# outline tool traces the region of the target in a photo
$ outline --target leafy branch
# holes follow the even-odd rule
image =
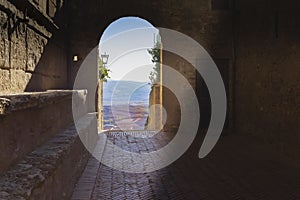
[[[158,34],[156,37],[156,40],[153,48],[149,49],[148,48],[148,53],[152,56],[152,60],[151,61],[155,64],[152,71],[150,73],[149,78],[152,84],[159,83],[160,81],[160,64],[161,48],[161,44],[160,37]]]
[[[108,82],[106,81],[110,78],[109,73],[111,70],[106,68],[103,64],[102,60],[99,56],[98,61],[98,65],[99,75],[99,79],[105,82]]]

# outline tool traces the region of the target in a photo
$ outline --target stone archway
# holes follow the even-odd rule
[[[102,64],[102,55],[107,54],[109,59],[105,62],[105,66],[101,64],[103,70],[108,70],[108,78],[105,78],[105,81],[99,80],[98,87],[99,130],[103,130],[117,129],[128,130],[141,130],[150,129],[161,130],[162,125],[161,112],[162,114],[161,106],[154,106],[157,104],[162,105],[161,63],[161,46],[159,30],[152,24],[148,21],[139,17],[133,16],[128,16],[117,19],[108,26],[101,37],[99,44],[99,60]],[[160,54],[158,58],[149,52],[155,52]],[[121,91],[115,93],[114,90]],[[128,111],[125,105],[128,105]],[[130,99],[126,98],[130,95]]]
[[[230,16],[225,17],[217,15],[211,12],[211,8],[207,2],[202,2],[192,1],[189,3],[179,3],[175,4],[171,1],[149,2],[139,2],[134,0],[130,2],[109,2],[104,1],[101,3],[94,1],[88,4],[76,2],[68,2],[70,35],[70,50],[71,54],[78,54],[84,58],[91,49],[96,46],[100,38],[101,34],[108,25],[116,19],[125,16],[137,16],[143,18],[159,27],[164,27],[179,31],[190,36],[200,43],[214,58],[224,58],[228,60],[232,60],[231,50],[232,46],[230,33],[231,31],[230,27],[231,25]],[[179,57],[167,53],[163,56],[164,64],[171,66],[185,74],[191,85],[196,89],[196,74],[191,65],[185,62]],[[173,102],[173,97],[171,93],[165,92],[163,99],[168,110],[174,111],[174,107],[179,105]],[[178,116],[181,114],[175,112],[174,116],[169,118],[168,125],[170,123],[169,130],[175,129],[179,121]],[[78,68],[71,66],[71,85]],[[182,9],[189,9],[189,13],[182,13]],[[231,80],[229,88],[232,91],[233,84]],[[229,74],[233,73],[232,69],[230,64]],[[229,112],[231,113],[232,106],[229,103]],[[223,38],[218,35],[222,30]],[[91,91],[95,91],[97,88],[91,88]],[[228,40],[228,43],[224,43],[224,39]],[[97,74],[94,70],[91,74]],[[95,83],[96,78],[91,82]],[[193,7],[202,9],[195,9]]]

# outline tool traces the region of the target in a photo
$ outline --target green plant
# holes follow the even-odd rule
[[[98,61],[98,65],[99,75],[99,79],[105,82],[107,82],[107,81],[110,77],[109,75],[110,69],[108,69],[104,66],[101,58],[99,56]]]
[[[152,71],[150,73],[149,78],[152,84],[159,83],[160,81],[160,64],[161,48],[161,44],[160,37],[158,34],[156,37],[155,43],[153,48],[149,49],[148,48],[148,52],[152,57],[152,62],[155,64]]]

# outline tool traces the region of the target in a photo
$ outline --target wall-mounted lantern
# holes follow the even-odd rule
[[[107,53],[106,55],[106,51],[105,54],[101,54],[101,57],[103,65],[105,66],[108,62],[109,55]]]
[[[79,59],[78,55],[74,55],[73,58],[73,62],[78,62],[79,60]]]

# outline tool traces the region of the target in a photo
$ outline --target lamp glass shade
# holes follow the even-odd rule
[[[104,65],[108,63],[108,61],[109,55],[105,53],[106,54],[102,54],[101,57],[102,61]]]

